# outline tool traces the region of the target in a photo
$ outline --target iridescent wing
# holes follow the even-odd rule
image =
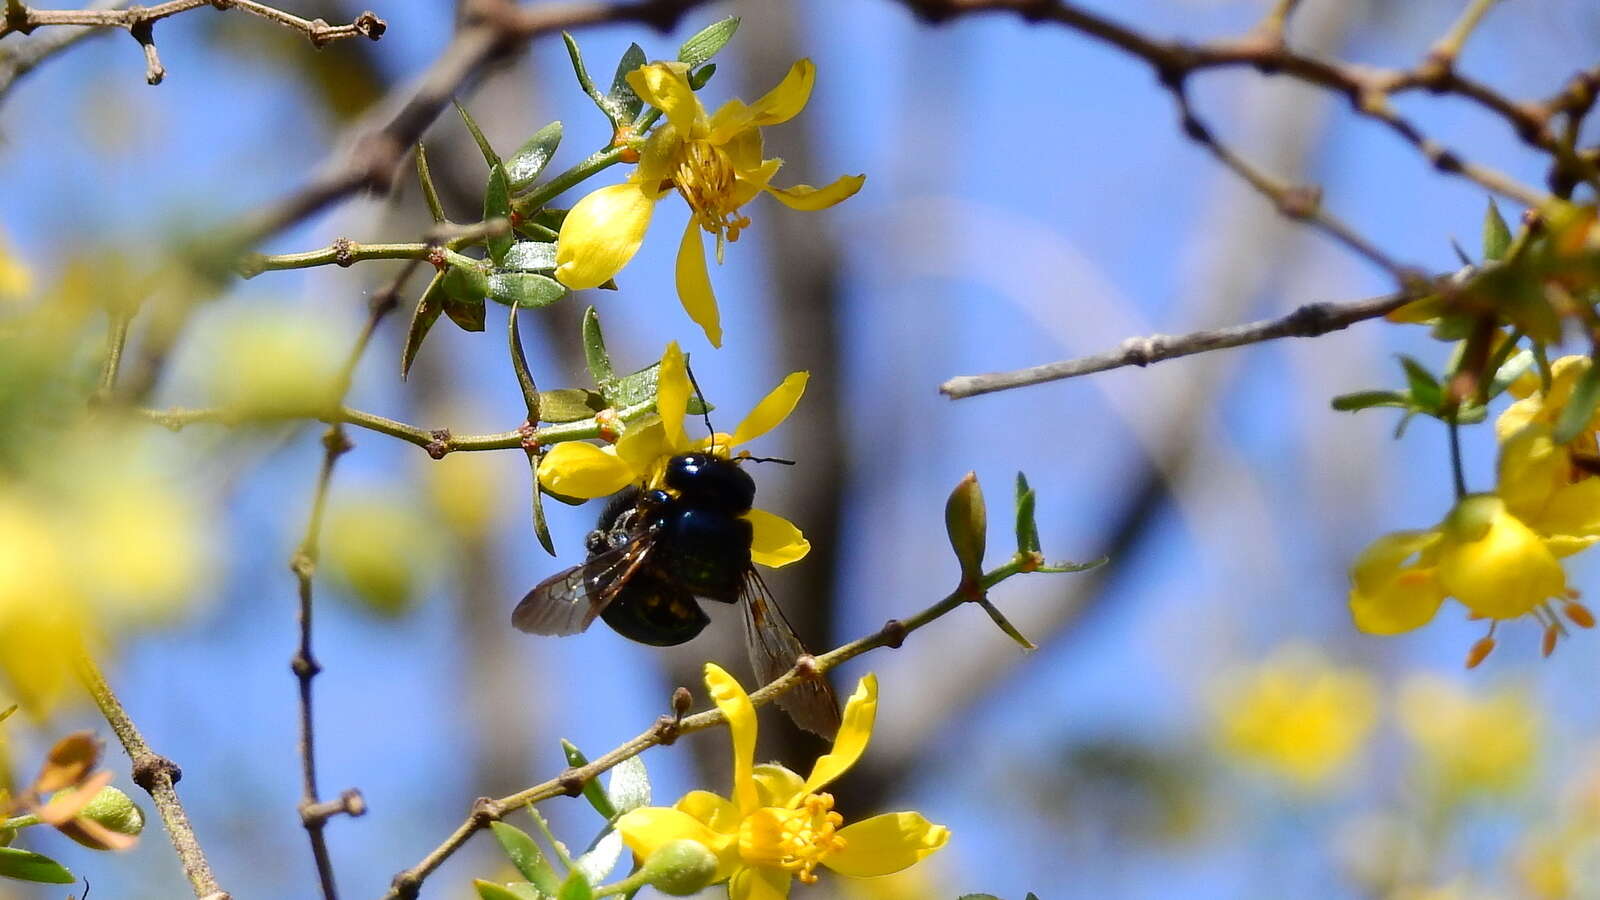
[[[625,543],[593,556],[584,563],[547,578],[526,594],[513,610],[511,623],[522,632],[555,636],[571,635],[585,631],[648,559],[653,544],[651,532],[641,532]]]
[[[796,635],[756,570],[752,567],[746,574],[742,591],[747,645],[753,667],[761,684],[768,683],[791,669],[798,657],[809,652]],[[778,697],[776,702],[798,726],[831,740],[839,729],[841,718],[837,698],[825,675],[816,679],[805,679]]]

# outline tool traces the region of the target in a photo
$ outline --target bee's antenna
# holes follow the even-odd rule
[[[687,376],[702,407],[702,417],[711,439],[710,451],[715,452],[715,431],[710,421],[709,416],[708,406],[703,393],[700,388],[686,359],[685,368]]]
[[[769,462],[792,466],[797,464],[794,460],[784,458],[768,457],[759,457],[744,455],[739,459],[755,462]]]

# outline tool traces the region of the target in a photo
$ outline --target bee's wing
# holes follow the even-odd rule
[[[526,594],[513,610],[511,623],[520,630],[529,633],[557,636],[576,634],[586,630],[646,560],[652,546],[649,533],[641,533],[626,543],[592,557],[584,563],[547,578]]]
[[[743,589],[747,646],[756,675],[763,685],[790,670],[798,657],[809,652],[797,637],[758,573],[752,568],[746,573]],[[806,679],[778,697],[776,702],[798,726],[830,740],[838,731],[841,721],[837,697],[824,675],[821,679]]]

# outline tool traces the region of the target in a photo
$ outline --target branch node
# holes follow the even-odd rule
[[[659,717],[653,727],[653,735],[659,745],[668,746],[675,742],[679,734],[681,714],[663,715]]]
[[[569,767],[558,776],[557,781],[560,788],[567,796],[574,797],[581,796],[586,780],[576,768]]]
[[[131,773],[133,782],[147,792],[153,794],[156,785],[161,776],[165,775],[170,783],[175,784],[182,778],[181,769],[169,759],[154,753],[146,753],[133,760]]]
[[[291,669],[298,678],[304,681],[309,681],[322,671],[322,667],[314,658],[303,651],[295,653],[291,660]]]
[[[488,827],[492,822],[500,819],[502,812],[491,798],[485,797],[479,797],[474,801],[469,815],[474,827],[479,829]]]
[[[354,254],[355,244],[349,237],[338,237],[331,244],[335,264],[341,267],[349,267],[355,263]]]
[[[894,650],[901,647],[908,633],[907,629],[904,623],[898,619],[890,619],[881,627],[881,632],[884,637],[884,646]]]
[[[386,21],[378,16],[371,10],[364,10],[354,21],[351,27],[359,34],[373,41],[379,40],[386,31],[387,25]]]
[[[429,433],[433,439],[424,448],[430,457],[436,460],[441,459],[450,452],[452,448],[450,429],[437,429]]]

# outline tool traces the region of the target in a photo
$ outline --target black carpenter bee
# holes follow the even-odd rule
[[[544,635],[569,635],[585,631],[597,616],[625,638],[656,646],[680,645],[698,635],[711,621],[697,601],[701,599],[733,604],[743,600],[747,646],[758,677],[765,683],[787,671],[805,651],[751,561],[752,526],[743,516],[752,506],[756,485],[737,459],[728,459],[706,451],[672,456],[665,469],[664,489],[630,488],[611,498],[586,541],[587,561],[542,581],[518,603],[511,622],[521,631]],[[836,698],[825,679],[807,679],[777,700],[800,727],[831,738],[841,722]]]

